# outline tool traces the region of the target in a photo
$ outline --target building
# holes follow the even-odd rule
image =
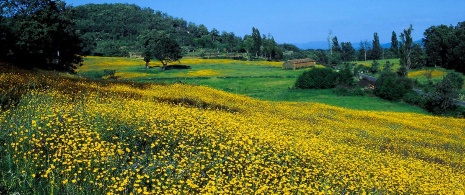
[[[316,61],[312,59],[308,58],[304,58],[306,59],[299,59],[289,60],[283,63],[282,67],[284,68],[282,69],[290,69],[294,70],[302,68],[304,68],[316,65]]]

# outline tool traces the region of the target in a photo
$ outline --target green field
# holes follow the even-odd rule
[[[294,70],[283,70],[281,67],[282,62],[253,61],[221,60],[215,59],[184,59],[173,64],[189,65],[191,69],[161,71],[160,68],[154,67],[148,70],[144,68],[144,63],[141,59],[127,58],[88,57],[84,59],[84,65],[77,71],[79,75],[87,77],[102,78],[104,69],[116,70],[116,75],[119,80],[127,80],[137,82],[173,83],[178,82],[190,84],[208,86],[225,91],[248,96],[259,99],[273,101],[306,102],[316,102],[353,109],[362,110],[388,111],[403,112],[410,112],[426,114],[427,112],[420,108],[399,102],[391,102],[376,97],[368,96],[338,96],[333,93],[331,89],[321,90],[302,90],[292,89],[295,81],[298,76],[308,69]],[[158,66],[157,62],[152,62],[150,66]]]

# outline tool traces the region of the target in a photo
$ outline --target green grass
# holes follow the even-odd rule
[[[315,102],[352,109],[361,110],[384,111],[405,112],[409,112],[427,114],[425,110],[405,103],[397,102],[391,102],[380,98],[367,95],[363,96],[339,96],[333,93],[332,89],[307,90],[297,89],[292,89],[296,78],[234,78],[230,79],[214,78],[210,78],[208,79],[193,79],[163,80],[158,80],[158,81],[167,83],[178,82],[180,81],[186,83],[191,84],[208,86],[225,91],[237,94],[241,94],[262,100],[275,101],[302,102]]]
[[[392,59],[377,60],[379,64],[379,69],[382,70],[382,68],[386,63],[388,60],[392,65],[393,63],[392,69],[394,70],[398,70],[396,69],[400,68],[400,59],[396,58]],[[366,61],[356,61],[353,63],[360,64],[366,66],[371,67],[373,60],[368,60]]]
[[[193,59],[185,59],[176,64],[182,64],[191,66],[191,69],[183,70],[175,70],[161,71],[161,69],[156,67],[146,70],[144,66],[144,62],[140,59],[122,58],[101,58],[91,57],[85,58],[84,65],[78,72],[79,75],[101,78],[104,69],[112,69],[117,71],[117,75],[123,77],[127,76],[126,80],[137,82],[153,82],[168,83],[181,82],[190,84],[207,86],[233,93],[245,95],[262,100],[275,101],[304,102],[317,102],[347,108],[361,110],[389,111],[402,112],[410,112],[426,114],[427,112],[420,108],[403,103],[386,101],[377,97],[367,96],[338,96],[330,90],[300,90],[292,89],[296,79],[301,73],[309,69],[291,70],[284,70],[278,65],[281,63],[271,63],[260,61],[210,60],[204,60],[196,61]],[[381,65],[386,61],[380,61]]]

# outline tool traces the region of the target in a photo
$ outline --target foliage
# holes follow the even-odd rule
[[[251,35],[253,42],[252,52],[253,54],[254,52],[257,59],[261,52],[261,50],[262,40],[261,35],[258,29],[254,27],[252,29],[252,35]]]
[[[142,38],[142,43],[144,50],[144,60],[146,63],[146,68],[147,70],[151,58],[153,57],[159,61],[162,65],[162,70],[165,70],[168,63],[173,61],[177,61],[182,58],[182,50],[181,48],[174,38],[162,31],[158,32],[152,32],[148,32],[148,34]]]
[[[395,73],[393,72],[389,69],[385,69],[380,75],[378,79],[376,80],[374,94],[377,96],[387,100],[394,101],[398,101],[402,99],[404,95],[411,91],[413,87],[413,84],[411,80],[405,77],[399,76]]]
[[[373,60],[373,61],[370,68],[369,67],[369,71],[371,74],[375,74],[378,73],[380,66],[379,62],[377,60]]]
[[[283,52],[274,39],[271,35],[267,36],[269,37],[263,36],[262,40],[262,44],[263,56],[268,60],[278,61],[283,59]]]
[[[432,26],[424,31],[424,38],[423,40],[427,56],[427,60],[430,66],[439,66],[450,69],[454,69],[460,72],[465,73],[465,58],[462,57],[465,56],[465,22],[459,22],[456,27],[443,25],[436,26]]]
[[[414,69],[418,69],[423,67],[426,66],[427,62],[426,59],[427,57],[424,50],[421,46],[420,44],[415,43],[412,45],[411,58],[411,66],[410,68]]]
[[[145,35],[147,31],[164,31],[169,34],[184,48],[186,52],[194,52],[200,49],[213,49],[217,52],[238,52],[246,49],[242,45],[243,41],[241,37],[237,36],[232,32],[220,32],[213,28],[210,32],[205,25],[188,22],[183,19],[170,16],[168,14],[148,8],[142,8],[133,4],[88,4],[79,6],[73,8],[76,14],[73,18],[76,22],[78,30],[82,33],[81,37],[84,41],[84,46],[86,54],[91,55],[116,56],[126,56],[130,53],[135,53],[139,54],[143,53],[143,48],[140,48],[138,43],[140,37]],[[107,46],[112,44],[112,48]]]
[[[363,111],[345,109],[314,103],[273,102],[257,100],[212,89],[208,87],[178,84],[168,85],[115,82],[101,82],[31,74],[13,74],[0,74],[0,83],[9,82],[24,85],[45,84],[26,92],[16,107],[0,113],[1,183],[2,193],[39,194],[157,194],[206,194],[210,193],[243,194],[299,194],[339,193],[358,194],[370,193],[377,194],[451,194],[465,190],[464,182],[464,119],[446,118],[407,113]]]
[[[391,41],[391,45],[390,50],[394,55],[395,58],[397,58],[399,53],[399,42],[397,38],[397,35],[395,31],[392,32]]]
[[[354,83],[353,65],[351,64],[346,63],[342,69],[338,72],[338,76],[337,79],[338,85],[342,85],[347,87],[351,87],[355,84]]]
[[[432,92],[427,95],[427,102],[425,106],[426,109],[436,114],[443,114],[458,107],[455,105],[455,101],[459,96],[459,92],[463,85],[464,81],[462,77],[456,73],[453,72],[446,75],[441,82],[435,84]]]
[[[337,85],[337,81],[338,75],[335,71],[329,68],[314,68],[310,70],[305,72],[301,75],[300,75],[296,81],[295,86],[296,88],[305,89],[324,89],[333,88]]]
[[[376,60],[377,60],[381,59],[382,55],[382,50],[383,50],[381,46],[379,41],[379,37],[377,33],[375,32],[373,36],[374,36],[374,38],[372,42],[372,48],[371,55],[371,59]]]
[[[342,42],[341,45],[342,49],[341,54],[341,61],[345,62],[354,61],[355,59],[355,50],[352,45],[352,43],[348,42]]]
[[[4,18],[0,27],[0,33],[7,36],[4,37],[10,39],[7,43],[0,41],[7,48],[1,48],[7,51],[7,56],[0,55],[0,57],[13,62],[13,64],[27,68],[39,68],[68,71],[73,71],[80,63],[82,59],[78,55],[81,51],[81,40],[76,32],[74,23],[71,17],[72,13],[63,1],[27,0],[23,1],[17,0],[7,0],[1,4],[2,16]]]
[[[400,58],[400,63],[404,70],[407,70],[401,73],[404,77],[410,69],[412,65],[412,55],[411,57],[412,51],[412,45],[413,43],[411,33],[413,29],[411,24],[408,29],[403,29],[405,30],[401,33],[400,38],[401,38],[399,54]]]

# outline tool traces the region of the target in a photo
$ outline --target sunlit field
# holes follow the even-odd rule
[[[213,89],[209,87],[180,84],[164,85],[123,82],[92,81],[40,73],[1,73],[0,80],[2,102],[14,103],[12,107],[4,106],[0,116],[1,177],[0,191],[25,194],[281,194],[462,194],[465,190],[465,119],[435,117],[418,114],[350,110],[316,103],[293,103],[262,101]]]
[[[362,110],[389,111],[423,113],[428,113],[417,107],[404,103],[387,101],[376,97],[364,96],[337,96],[330,90],[294,90],[292,88],[298,76],[310,69],[288,70],[283,70],[281,67],[283,62],[253,61],[246,61],[223,59],[201,59],[191,58],[181,59],[180,62],[173,62],[173,64],[181,64],[191,66],[191,69],[161,71],[160,67],[154,67],[161,65],[154,61],[151,62],[152,69],[146,70],[145,63],[142,59],[128,58],[98,57],[86,57],[84,60],[84,65],[78,69],[78,75],[98,79],[109,78],[103,74],[105,70],[116,70],[115,76],[118,80],[122,80],[147,83],[183,83],[206,86],[237,94],[245,95],[263,100],[277,101],[302,102],[317,102],[347,108]],[[315,67],[325,67],[320,64]]]

